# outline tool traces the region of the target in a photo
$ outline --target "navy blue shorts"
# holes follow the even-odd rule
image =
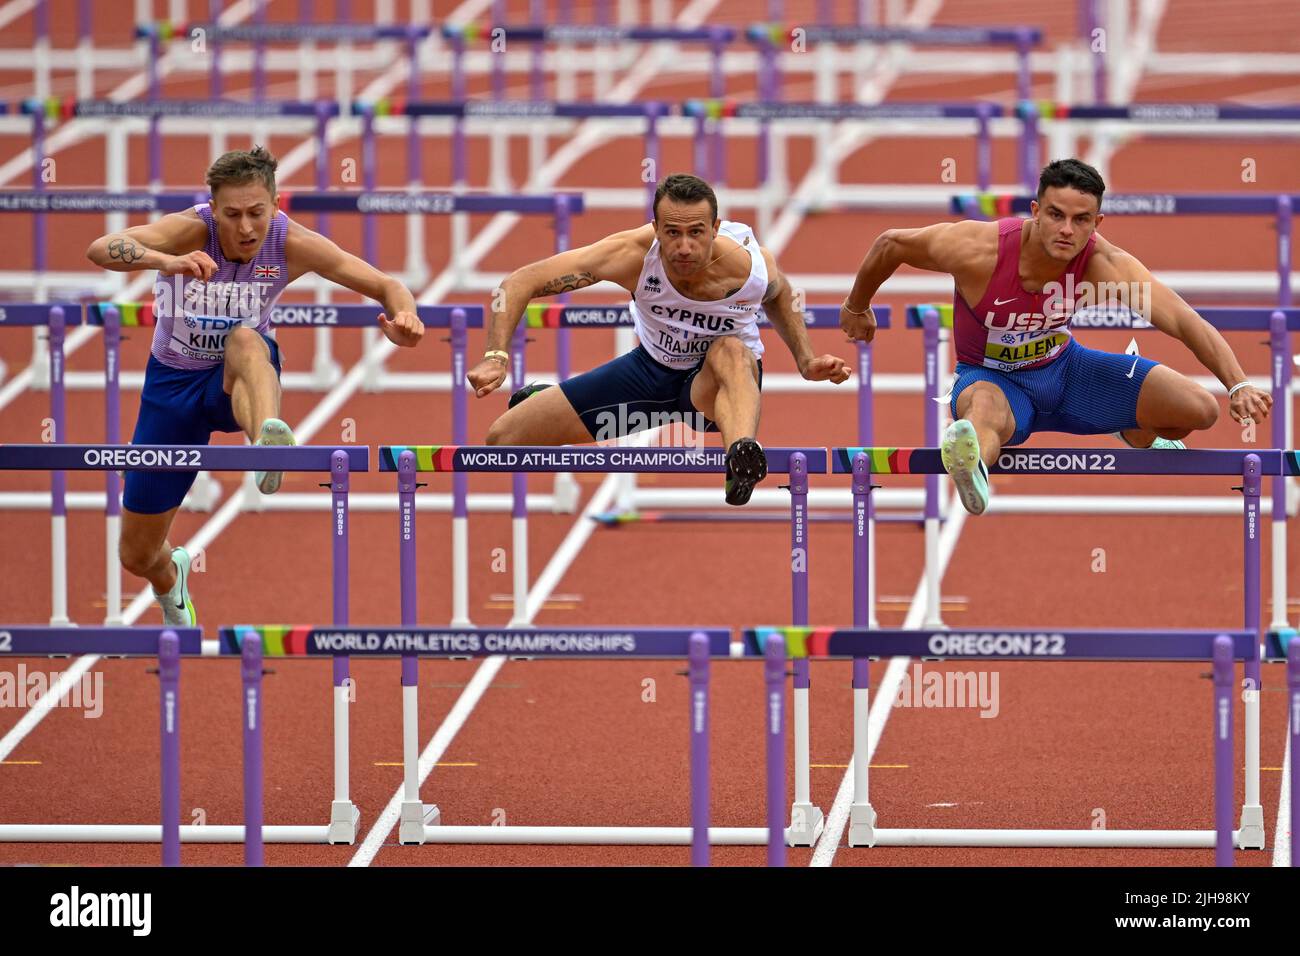
[[[601,441],[660,425],[682,422],[689,424],[702,420],[706,431],[718,431],[715,423],[703,417],[690,401],[690,391],[693,380],[703,366],[704,360],[689,369],[671,369],[655,361],[639,344],[635,349],[592,370],[560,383],[559,387],[578,414],[594,440]],[[758,359],[759,388],[762,381],[762,361]]]
[[[951,414],[956,418],[957,399],[965,388],[977,381],[988,381],[998,386],[1007,398],[1016,421],[1016,430],[1006,446],[1020,445],[1034,432],[1052,431],[1083,435],[1105,434],[1137,428],[1136,411],[1139,393],[1146,374],[1159,363],[1139,356],[1109,353],[1090,349],[1073,340],[1057,359],[1040,368],[1011,372],[1006,372],[959,362],[951,396]]]
[[[135,445],[207,445],[212,432],[239,432],[243,430],[234,417],[230,397],[223,390],[224,363],[205,370],[180,370],[163,364],[151,355],[148,361],[139,414],[132,441]],[[123,505],[127,510],[142,514],[160,514],[180,505],[197,475],[192,471],[127,471],[125,475]],[[277,376],[281,369],[279,347],[273,339],[263,333]]]

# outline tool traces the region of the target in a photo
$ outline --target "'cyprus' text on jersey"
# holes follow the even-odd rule
[[[702,362],[713,338],[734,334],[760,359],[764,351],[757,327],[758,315],[769,281],[766,266],[757,240],[749,226],[723,220],[718,231],[747,249],[751,258],[750,274],[737,292],[720,300],[700,301],[686,298],[672,286],[664,269],[658,239],[654,241],[646,255],[630,308],[638,338],[651,357],[668,368],[688,369]]]

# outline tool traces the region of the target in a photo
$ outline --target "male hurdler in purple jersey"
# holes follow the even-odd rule
[[[192,275],[158,276],[154,289],[156,326],[150,353],[167,367],[185,370],[206,370],[223,363],[225,340],[232,330],[243,325],[266,335],[270,324],[270,311],[289,280],[284,246],[290,219],[280,210],[273,215],[265,241],[251,262],[230,261],[223,255],[209,203],[192,207],[208,227],[209,239],[204,250],[217,265],[217,272],[206,282]]]

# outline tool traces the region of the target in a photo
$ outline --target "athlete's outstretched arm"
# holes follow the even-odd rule
[[[504,382],[508,368],[507,352],[516,328],[530,302],[535,298],[556,295],[586,287],[601,281],[613,281],[633,293],[646,253],[654,239],[654,226],[646,225],[637,229],[613,234],[589,245],[564,252],[519,268],[510,274],[494,292],[488,322],[485,358],[466,374],[478,397],[486,396]]]
[[[769,280],[762,304],[767,317],[794,357],[801,375],[808,380],[828,380],[836,384],[844,382],[850,376],[850,367],[844,360],[832,355],[815,356],[802,313],[795,308],[793,291],[787,279],[779,269],[772,254],[765,248],[760,249],[766,264]]]
[[[1248,379],[1231,348],[1217,329],[1204,319],[1175,292],[1155,278],[1139,260],[1111,243],[1099,239],[1098,246],[1085,271],[1085,281],[1121,283],[1128,292],[1130,308],[1143,313],[1155,327],[1185,344],[1201,364],[1229,390]],[[1239,422],[1246,416],[1259,423],[1268,417],[1273,397],[1266,391],[1248,385],[1232,395],[1229,403],[1230,415]],[[1133,302],[1134,290],[1142,298],[1140,303]]]
[[[886,230],[876,239],[860,265],[852,289],[841,310],[841,327],[851,340],[872,341],[877,324],[869,306],[880,287],[902,264],[926,270],[950,273],[969,264],[972,250],[979,241],[980,232],[988,229],[988,224],[976,221],[962,221],[953,223],[940,223],[921,228]]]
[[[86,254],[90,261],[106,270],[123,272],[157,270],[166,275],[187,274],[206,281],[216,272],[216,263],[202,250],[208,239],[208,226],[191,208],[183,212],[166,215],[157,221],[101,236],[90,245]]]
[[[312,273],[381,303],[385,311],[378,314],[377,321],[385,336],[397,346],[414,347],[424,335],[424,327],[416,312],[416,304],[409,290],[398,280],[385,274],[360,258],[345,251],[331,240],[293,222],[286,237],[285,253],[291,281],[304,274]]]

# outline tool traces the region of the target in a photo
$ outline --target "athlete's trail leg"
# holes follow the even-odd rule
[[[489,429],[486,439],[487,445],[554,445],[591,443],[593,437],[560,387],[553,386],[532,394],[497,419]],[[609,409],[612,421],[617,421],[617,407]],[[615,430],[611,429],[609,435],[600,437],[615,437]]]
[[[750,349],[734,336],[725,336],[713,340],[702,367],[691,383],[690,399],[694,407],[718,426],[724,448],[729,448],[739,438],[756,437],[760,413],[759,371],[756,359]]]
[[[270,357],[270,350],[260,334],[252,329],[241,327],[230,334],[226,340],[223,379],[223,390],[230,396],[234,417],[252,441],[257,441],[263,423],[266,419],[279,417],[281,391],[280,384]]]
[[[1208,429],[1216,423],[1219,413],[1218,402],[1208,391],[1187,377],[1164,365],[1155,365],[1148,373],[1142,384],[1139,394],[1136,415],[1139,427],[1122,433],[1125,439],[1135,447],[1149,447],[1157,436],[1166,439],[1182,439],[1193,431]]]
[[[149,581],[156,592],[165,593],[171,591],[176,579],[176,567],[172,560],[172,547],[166,538],[178,507],[157,514],[142,514],[123,509],[119,556],[123,568],[130,573]]]
[[[1004,393],[996,385],[986,381],[977,381],[966,388],[959,394],[956,407],[958,419],[968,419],[974,427],[979,441],[981,457],[987,467],[992,467],[996,461],[1003,445],[1015,434],[1016,421]]]

